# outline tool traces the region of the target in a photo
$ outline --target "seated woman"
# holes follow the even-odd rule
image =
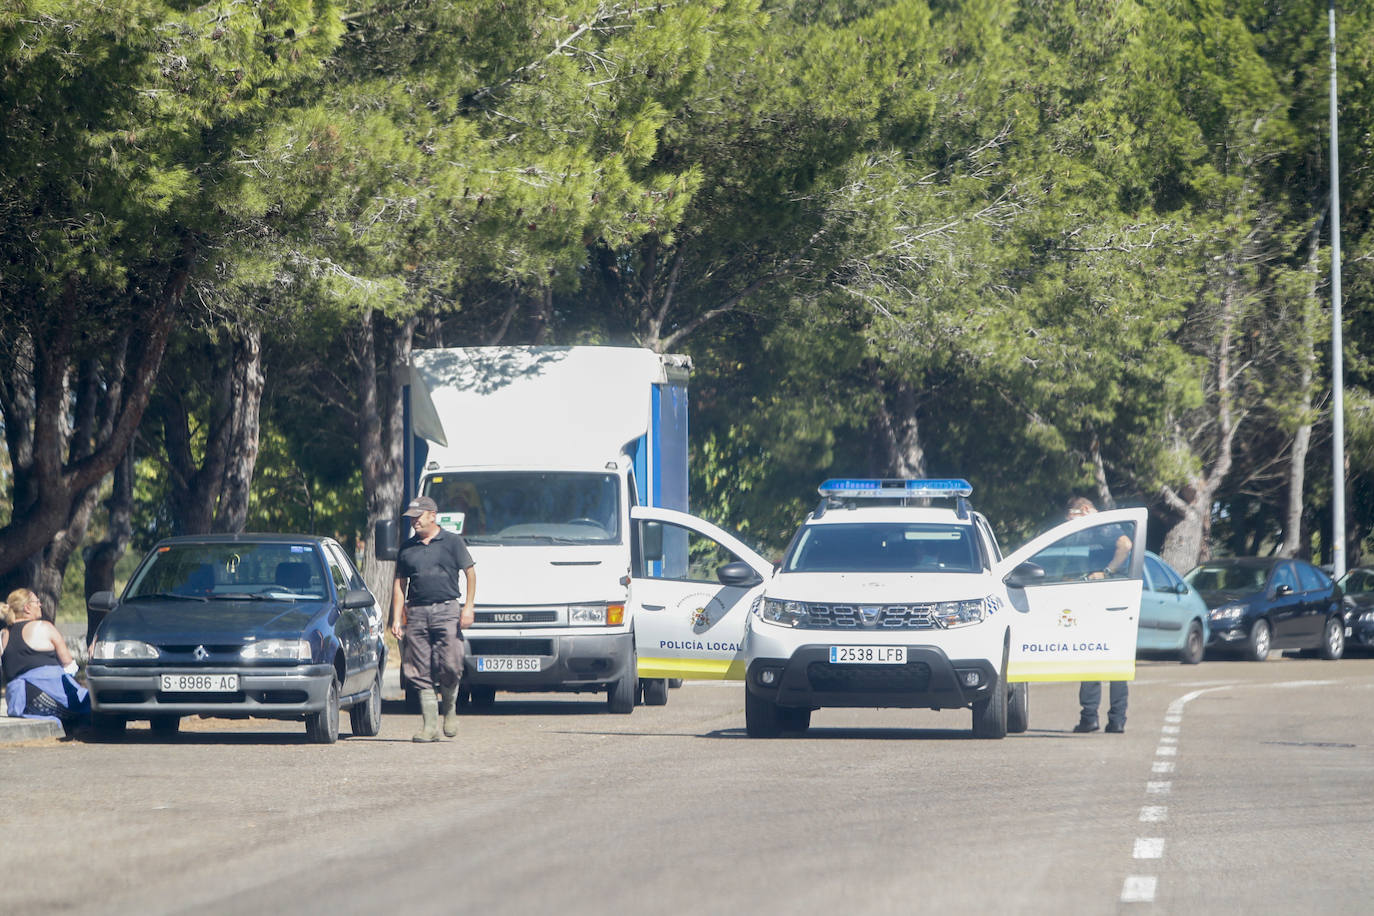
[[[75,681],[76,665],[61,633],[53,624],[43,619],[40,598],[30,590],[20,588],[10,594],[5,606],[7,626],[0,633],[0,665],[6,685],[6,700],[8,715],[16,717],[53,719],[66,725],[90,718],[88,692]]]

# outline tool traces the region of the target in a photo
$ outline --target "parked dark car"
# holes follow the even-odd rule
[[[1345,637],[1342,591],[1326,573],[1304,560],[1274,557],[1244,557],[1209,561],[1191,570],[1184,578],[1201,594],[1209,609],[1210,631],[1208,647],[1262,662],[1272,649],[1297,649],[1314,651],[1328,659],[1339,659],[1344,651]]]
[[[380,609],[343,549],[333,539],[298,535],[245,534],[169,538],[158,543],[138,567],[117,603],[112,592],[98,592],[88,600],[92,613],[105,615],[97,627],[87,671],[95,724],[101,731],[119,733],[129,719],[147,719],[156,732],[175,734],[184,715],[242,718],[304,719],[309,740],[324,744],[338,740],[340,708],[349,709],[353,735],[377,735],[381,720],[381,676],[387,662]]]
[[[1374,568],[1358,567],[1348,571],[1338,582],[1343,592],[1345,604],[1345,634],[1348,648],[1374,649]]]

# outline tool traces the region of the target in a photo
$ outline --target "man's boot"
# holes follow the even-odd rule
[[[421,730],[414,735],[412,740],[417,743],[434,742],[439,740],[438,717],[438,699],[433,689],[425,689],[419,691],[422,718],[423,718]]]
[[[458,733],[458,718],[456,712],[456,699],[458,688],[456,684],[453,686],[440,688],[440,706],[443,716],[442,730],[445,737],[452,738]]]

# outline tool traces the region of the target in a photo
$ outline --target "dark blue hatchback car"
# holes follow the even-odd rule
[[[377,735],[381,719],[381,677],[387,661],[380,608],[340,545],[333,539],[298,535],[247,534],[176,537],[159,542],[138,567],[118,601],[111,592],[95,593],[88,602],[92,614],[103,615],[96,630],[87,670],[96,728],[118,734],[129,719],[147,719],[155,731],[175,734],[184,715],[241,718],[304,719],[309,740],[330,744],[338,738],[340,709],[349,709],[353,735]]]
[[[1242,557],[1213,560],[1194,568],[1184,578],[1199,593],[1209,608],[1210,634],[1207,647],[1258,661],[1265,660],[1272,649],[1295,649],[1312,652],[1331,660],[1342,658],[1345,642],[1342,590],[1322,570],[1300,559],[1273,557]]]

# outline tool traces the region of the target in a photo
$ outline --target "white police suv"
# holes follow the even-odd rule
[[[826,707],[968,708],[976,735],[996,738],[1028,728],[1028,681],[1128,680],[1133,678],[1146,516],[1144,508],[1079,516],[1045,533],[1005,558],[986,519],[970,507],[971,486],[964,480],[828,480],[819,489],[821,501],[800,527],[776,568],[728,532],[682,512],[635,506],[629,605],[636,639],[638,673],[641,678],[744,679],[747,734],[760,737],[805,733],[814,709]],[[1131,545],[1124,560],[1116,556],[1123,537]]]
[[[744,640],[747,732],[757,738],[806,731],[813,709],[827,707],[971,708],[974,735],[993,739],[1028,728],[1028,681],[1133,678],[1145,517],[1144,509],[1099,513],[1069,521],[1004,559],[987,520],[969,507],[970,485],[962,480],[831,480],[820,486],[821,502],[797,532],[747,622]],[[1130,540],[1130,553],[1110,570],[1122,537]]]

